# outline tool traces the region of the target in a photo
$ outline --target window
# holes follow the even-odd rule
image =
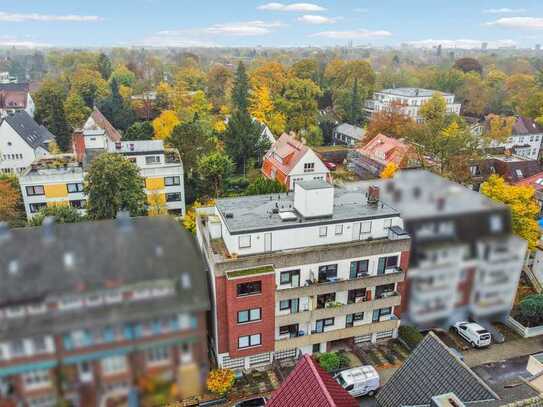
[[[50,375],[48,369],[42,369],[40,370],[34,370],[26,373],[22,375],[22,377],[25,388],[33,388],[46,387],[50,385]]]
[[[312,172],[314,171],[315,163],[305,163],[304,166],[304,172]]]
[[[25,354],[25,349],[22,340],[16,340],[10,343],[10,353],[12,357],[17,357],[24,356]]]
[[[297,299],[281,300],[279,303],[279,307],[280,311],[290,310],[290,313],[297,313],[299,310],[299,299],[295,298]]]
[[[327,303],[334,303],[336,300],[336,294],[334,291],[333,293],[329,293],[323,294],[317,296],[317,304],[316,309],[321,309],[326,308]]]
[[[78,209],[84,209],[86,206],[86,200],[70,200],[69,203],[71,207]]]
[[[351,262],[350,271],[350,278],[352,279],[362,277],[368,275],[369,261],[370,260],[361,260],[357,261]]]
[[[523,174],[521,169],[517,169],[516,168],[515,173],[518,178],[523,178]]]
[[[46,341],[44,337],[33,338],[33,347],[35,354],[39,354],[47,352],[47,345]]]
[[[245,296],[249,295],[260,294],[261,292],[261,281],[255,281],[253,282],[241,283],[237,285],[237,296]]]
[[[249,235],[245,236],[239,236],[238,241],[239,248],[250,248],[251,246],[251,236]]]
[[[114,356],[112,357],[105,358],[101,360],[101,364],[102,372],[109,375],[114,374],[121,373],[126,371],[126,360],[125,356]]]
[[[361,222],[361,226],[360,233],[370,233],[371,231],[371,221],[364,221],[366,222]]]
[[[237,321],[239,323],[244,323],[257,321],[261,320],[261,308],[257,308],[253,309],[240,311],[238,312]]]
[[[490,217],[490,228],[491,232],[502,232],[503,228],[503,224],[502,217],[499,215],[494,215]]]
[[[385,274],[386,269],[392,269],[398,267],[398,256],[390,256],[388,257],[383,257],[379,258],[377,272],[378,276],[379,275]]]
[[[323,282],[335,280],[337,277],[337,264],[331,264],[333,265],[329,265],[321,266],[319,268],[319,282]]]
[[[291,337],[295,337],[299,335],[299,325],[297,324],[292,324],[290,325],[280,326],[279,331],[279,335],[283,336],[284,335],[288,335]]]
[[[360,288],[358,289],[353,289],[348,291],[348,304],[350,304],[360,302],[365,300],[366,298],[366,288]]]
[[[179,193],[166,193],[166,202],[178,202],[182,200],[181,193],[177,192]]]
[[[35,186],[27,186],[26,189],[27,196],[33,196],[40,195],[44,195],[44,187],[41,185],[37,185]]]
[[[327,235],[327,226],[323,226],[319,228],[319,236],[322,237],[326,237]]]
[[[239,349],[250,347],[257,346],[261,345],[261,334],[253,334],[255,335],[241,336],[238,339],[238,348],[241,348]]]
[[[45,202],[41,202],[43,203],[30,203],[29,206],[30,213],[36,213],[40,211],[41,209],[46,207],[47,206]]]
[[[180,185],[180,177],[178,176],[172,176],[168,177],[165,177],[164,180],[165,186],[173,186]]]
[[[372,321],[375,322],[377,322],[381,320],[379,319],[383,316],[391,315],[392,312],[392,308],[390,307],[386,308],[385,308],[374,310],[373,312]]]
[[[281,285],[288,284],[293,284],[293,282],[295,286],[299,286],[300,276],[300,270],[292,270],[288,271],[285,271],[280,273],[280,283]]]
[[[166,363],[170,361],[170,353],[169,348],[165,347],[158,347],[149,349],[146,353],[146,360],[148,364],[162,364]]]
[[[83,184],[81,183],[70,183],[68,184],[67,185],[68,193],[76,193],[83,192]]]
[[[160,163],[161,162],[160,157],[161,156],[146,156],[145,159],[147,165]]]
[[[355,321],[362,321],[364,318],[364,312],[358,312],[360,313],[355,313],[346,315],[346,327],[353,327]]]
[[[392,225],[392,219],[384,219],[383,226],[385,230],[390,228]]]
[[[343,225],[336,225],[335,228],[335,235],[342,235],[343,233]]]

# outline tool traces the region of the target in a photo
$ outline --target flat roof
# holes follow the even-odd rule
[[[370,183],[362,187],[353,186],[336,187],[334,191],[334,201],[333,214],[329,216],[307,219],[300,216],[294,209],[294,193],[273,194],[219,199],[215,205],[231,234],[237,234],[255,232],[277,229],[292,228],[323,224],[331,224],[339,222],[399,216],[399,211],[391,206],[383,202],[379,202],[377,206],[369,206],[367,202],[366,193]],[[297,216],[294,220],[281,220],[280,212],[294,212]],[[326,188],[332,187],[328,183]]]
[[[357,182],[346,184],[352,188],[361,188],[365,191],[371,185],[376,185],[380,187],[380,196],[382,200],[398,209],[405,222],[411,219],[464,215],[477,212],[493,211],[506,208],[503,204],[496,202],[477,192],[425,170],[406,170],[397,172],[393,179],[389,180],[384,179]],[[438,200],[442,200],[443,208],[438,208]]]
[[[376,93],[381,93],[398,96],[409,97],[431,97],[434,93],[438,92],[445,96],[453,96],[453,94],[436,90],[432,90],[420,88],[410,88],[404,87],[406,88],[395,88],[385,89]]]
[[[306,181],[299,181],[295,183],[305,190],[324,189],[332,188],[333,186],[327,182],[323,180],[310,180]]]

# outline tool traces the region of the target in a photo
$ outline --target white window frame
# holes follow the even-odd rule
[[[243,349],[252,347],[261,346],[262,342],[262,336],[259,332],[258,334],[247,335],[238,337],[238,349]],[[242,342],[247,345],[242,346]]]
[[[112,356],[107,358],[101,359],[100,363],[102,372],[105,375],[113,375],[120,374],[126,372],[127,368],[127,363],[126,358],[123,354],[123,356]]]
[[[25,373],[21,375],[24,386],[25,389],[30,390],[41,388],[50,387],[51,385],[51,378],[49,369],[42,369],[38,370],[33,370]]]
[[[322,226],[320,227],[319,228],[319,237],[327,237],[327,233],[328,227],[326,226]]]
[[[343,224],[339,224],[341,225],[336,225],[335,228],[335,235],[342,235],[343,233]]]
[[[360,233],[362,234],[366,234],[371,233],[372,226],[372,222],[370,221],[362,221],[360,224]]]
[[[238,246],[240,249],[247,248],[251,248],[251,235],[244,235],[238,237]]]

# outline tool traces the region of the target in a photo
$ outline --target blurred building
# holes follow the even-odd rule
[[[409,259],[410,239],[403,229],[403,221],[398,211],[381,199],[377,188],[336,189],[322,180],[296,182],[294,192],[279,194],[219,199],[214,207],[199,209],[197,223],[197,238],[209,266],[213,305],[212,349],[220,366],[241,370],[269,364],[275,359],[292,358],[301,354],[329,351],[335,347],[396,337],[400,321],[394,316],[401,301],[397,285],[403,281]]]
[[[292,135],[284,133],[271,147],[264,157],[262,169],[263,175],[269,179],[276,180],[290,190],[294,190],[294,184],[299,181],[320,180],[330,180],[330,171],[310,147],[299,141]]]
[[[25,111],[32,117],[34,117],[35,111],[35,105],[30,93],[30,88],[28,83],[23,83],[13,82],[9,76],[0,76],[0,118],[6,117],[8,114],[20,111]]]
[[[394,109],[418,122],[422,122],[419,112],[422,105],[431,99],[436,92],[442,94],[446,101],[448,113],[460,114],[461,107],[461,103],[455,103],[455,96],[454,94],[419,88],[390,88],[374,93],[373,99],[367,101],[365,107],[365,113],[369,116],[377,112]]]
[[[120,215],[117,220],[57,225],[48,221],[40,228],[8,229],[4,224],[0,229],[0,299],[0,401],[9,400],[29,406],[56,405],[60,394],[77,406],[98,406],[111,395],[126,395],[135,385],[137,379],[148,376],[174,380],[185,374],[185,381],[200,382],[207,369],[206,313],[209,308],[208,289],[204,265],[192,236],[170,218],[130,218]]]
[[[55,136],[48,131],[44,126],[40,125],[25,111],[21,110],[8,115],[2,120],[0,117],[0,173],[19,175],[35,160],[49,155],[49,147]]]
[[[480,194],[432,173],[421,170],[410,170],[397,173],[394,179],[368,181],[355,184],[363,189],[375,183],[381,190],[381,199],[399,211],[412,241],[409,269],[401,291],[402,296],[401,315],[402,321],[422,327],[448,326],[456,321],[471,318],[478,320],[501,320],[508,315],[513,304],[527,248],[527,242],[512,234],[511,215],[508,207],[491,200]]]
[[[530,179],[542,171],[542,168],[538,160],[510,154],[494,154],[470,163],[469,167],[471,183],[474,190],[479,190],[481,184],[487,180],[492,175],[496,174],[502,177],[506,181],[511,184],[516,184]]]
[[[120,135],[96,109],[82,130],[73,135],[74,154],[45,157],[34,162],[20,175],[20,182],[27,218],[31,218],[43,207],[57,205],[71,205],[84,213],[87,198],[83,190],[85,174],[93,158],[102,153],[120,154],[136,164],[140,171],[140,175],[145,179],[145,191],[147,195],[149,207],[166,210],[170,213],[184,215],[185,211],[184,177],[183,166],[177,150],[165,148],[162,140],[129,141],[121,141]]]
[[[350,152],[348,156],[348,164],[349,168],[362,178],[373,177],[378,177],[387,165],[394,164],[397,169],[415,168],[420,167],[420,160],[414,146],[402,139],[396,139],[379,134],[366,144]]]

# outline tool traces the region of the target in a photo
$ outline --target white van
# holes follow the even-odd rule
[[[338,383],[354,397],[360,397],[358,396],[368,395],[372,396],[379,387],[380,385],[380,380],[379,375],[373,366],[362,366],[356,368],[348,369],[337,373],[334,377]]]
[[[478,324],[462,321],[454,323],[454,328],[459,335],[473,346],[479,348],[489,346],[491,343],[491,336],[490,332]]]

